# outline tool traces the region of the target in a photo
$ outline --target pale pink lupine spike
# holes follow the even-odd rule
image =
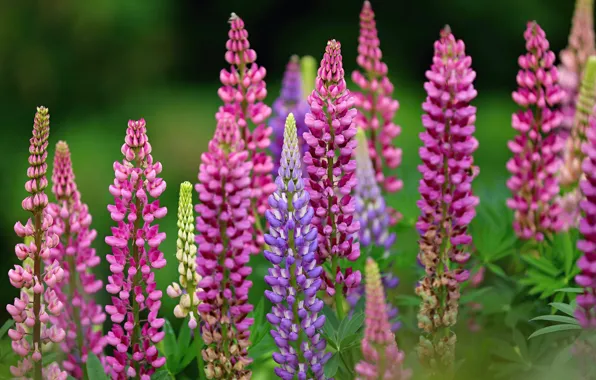
[[[154,222],[166,215],[167,209],[161,206],[158,198],[166,188],[166,183],[162,178],[158,177],[162,170],[161,163],[153,161],[150,144],[147,137],[145,120],[129,121],[125,141],[121,149],[125,159],[121,162],[114,162],[115,179],[109,190],[114,197],[114,204],[108,206],[111,217],[117,224],[112,230],[112,234],[104,239],[112,248],[112,253],[106,256],[112,273],[105,288],[111,295],[111,305],[107,305],[105,309],[114,325],[106,337],[107,343],[115,348],[112,356],[106,357],[105,363],[112,378],[121,379],[132,377],[149,378],[156,370],[165,364],[165,357],[159,355],[156,346],[163,338],[165,333],[162,328],[166,320],[158,317],[161,302],[162,292],[157,289],[154,270],[162,268],[167,264],[163,254],[158,248],[166,236]]]
[[[215,116],[218,121],[232,117],[239,128],[253,166],[251,173],[251,193],[252,205],[249,217],[255,239],[251,242],[253,255],[259,252],[264,243],[263,236],[263,228],[260,224],[260,217],[266,211],[268,197],[276,188],[271,175],[273,167],[273,161],[266,151],[270,147],[272,130],[266,123],[272,112],[271,108],[264,103],[267,93],[265,78],[266,74],[266,69],[256,63],[257,53],[249,46],[248,33],[244,26],[244,21],[233,12],[229,20],[230,25],[229,38],[226,44],[225,60],[230,64],[230,69],[222,69],[220,73],[220,79],[222,86],[217,92],[224,104],[219,109]]]
[[[58,238],[52,231],[53,220],[48,210],[48,198],[44,191],[48,185],[47,172],[48,141],[50,129],[48,108],[39,107],[35,116],[29,151],[29,167],[27,171],[28,180],[24,186],[29,195],[22,202],[23,209],[33,214],[24,226],[19,221],[15,226],[15,231],[18,236],[25,239],[24,243],[17,244],[15,248],[16,255],[23,263],[10,270],[8,274],[11,285],[20,289],[20,297],[14,299],[14,303],[6,306],[8,312],[16,322],[15,327],[8,331],[14,352],[23,359],[9,369],[16,378],[31,378],[35,380],[47,378],[42,370],[43,344],[59,343],[65,338],[65,331],[59,326],[50,324],[50,316],[59,317],[64,305],[56,296],[54,288],[60,284],[64,277],[64,271],[57,262],[51,259],[50,251],[58,245]],[[66,378],[66,373],[60,370],[56,363],[52,363],[50,369],[54,378]]]
[[[365,310],[365,328],[364,337],[361,344],[363,359],[356,365],[355,369],[358,375],[357,380],[408,380],[411,376],[411,371],[403,369],[404,352],[398,349],[388,316],[388,310],[378,265],[373,259],[367,258],[365,273],[365,295],[366,299]]]
[[[59,141],[56,146],[52,179],[52,190],[57,202],[48,204],[48,213],[55,219],[51,229],[60,238],[60,242],[51,252],[51,260],[64,270],[64,281],[55,289],[56,297],[64,306],[64,313],[58,317],[53,317],[52,322],[66,331],[71,332],[62,343],[61,348],[67,355],[62,364],[68,374],[78,379],[86,377],[86,358],[89,353],[94,353],[103,361],[103,350],[106,343],[101,330],[105,317],[102,307],[96,304],[92,297],[103,287],[102,281],[97,279],[90,270],[99,265],[100,260],[91,246],[98,233],[90,227],[92,219],[87,205],[82,202],[75,180],[69,148],[65,142]]]
[[[360,30],[357,62],[361,69],[352,72],[352,79],[360,88],[360,92],[353,92],[355,103],[358,113],[354,120],[357,127],[365,130],[369,144],[369,152],[375,173],[377,181],[386,193],[394,193],[400,191],[403,186],[403,181],[396,176],[394,172],[401,164],[402,150],[394,145],[394,139],[400,135],[402,129],[392,121],[399,107],[399,102],[393,98],[394,87],[387,75],[388,71],[387,65],[382,60],[382,54],[376,26],[375,15],[369,1],[365,1],[360,14]],[[396,210],[390,209],[391,220],[394,224],[402,217]],[[388,170],[392,173],[387,176],[383,173]]]

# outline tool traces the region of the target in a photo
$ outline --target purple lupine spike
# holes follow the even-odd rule
[[[561,124],[562,117],[560,111],[556,108],[562,99],[563,93],[557,83],[558,73],[554,65],[555,55],[549,48],[549,43],[544,32],[536,22],[529,22],[525,34],[527,53],[521,56],[518,61],[521,68],[517,75],[518,90],[512,93],[513,100],[522,108],[512,116],[512,127],[520,133],[507,144],[514,155],[507,163],[507,169],[513,174],[506,184],[512,193],[512,198],[507,200],[507,206],[515,211],[514,230],[521,239],[544,240],[546,234],[559,231],[562,226],[559,217],[561,209],[555,198],[560,191],[556,175],[561,163],[559,153],[563,146],[563,140],[553,132]]]
[[[111,217],[118,225],[111,228],[112,235],[105,237],[106,243],[112,247],[112,253],[106,256],[112,274],[108,277],[107,292],[111,294],[112,303],[105,308],[113,323],[111,330],[106,337],[107,343],[115,348],[112,355],[106,358],[106,363],[113,379],[121,380],[130,377],[148,379],[156,370],[165,364],[165,357],[160,357],[156,346],[166,335],[162,329],[166,319],[158,318],[162,293],[156,286],[154,269],[163,268],[167,262],[158,246],[167,238],[165,232],[159,232],[159,226],[153,222],[166,216],[167,209],[160,206],[159,197],[166,189],[166,182],[158,176],[162,170],[162,164],[154,160],[151,154],[152,148],[147,137],[145,119],[136,121],[129,120],[125,141],[121,149],[124,158],[122,162],[114,162],[115,181],[108,189],[114,198],[114,204],[108,206]]]
[[[202,355],[206,363],[205,373],[209,379],[224,378],[249,379],[252,373],[247,367],[251,360],[248,355],[250,327],[255,320],[246,317],[254,308],[248,301],[248,293],[253,283],[247,279],[252,270],[248,265],[250,254],[252,235],[252,228],[249,216],[251,212],[251,190],[250,175],[253,163],[249,159],[249,155],[234,118],[230,114],[229,118],[219,118],[214,138],[210,141],[208,151],[202,154],[198,182],[195,188],[198,194],[200,202],[195,209],[198,214],[196,227],[198,232],[195,238],[198,245],[197,270],[202,278],[198,285],[199,311],[202,321],[202,335],[205,345]]]
[[[339,316],[343,316],[343,296],[360,285],[361,277],[360,271],[353,271],[351,267],[342,272],[338,260],[356,261],[360,255],[360,245],[354,237],[358,234],[360,226],[358,221],[354,219],[355,200],[351,197],[351,193],[357,182],[355,175],[356,163],[352,156],[356,143],[354,137],[357,131],[352,121],[355,115],[354,100],[346,86],[342,64],[341,45],[337,40],[330,40],[327,44],[324,56],[319,67],[315,84],[315,89],[308,98],[310,109],[305,118],[305,122],[310,130],[302,135],[309,148],[304,158],[309,178],[305,186],[309,192],[311,205],[315,212],[313,222],[318,231],[317,262],[321,264],[330,258],[331,264],[331,273],[322,272],[323,286],[329,296],[336,295],[336,305]]]
[[[230,70],[222,69],[220,73],[220,80],[223,85],[217,92],[224,103],[216,114],[216,120],[226,119],[232,116],[239,129],[247,151],[252,162],[251,183],[251,206],[250,224],[254,226],[253,233],[256,239],[252,240],[252,254],[259,253],[263,243],[263,230],[260,225],[259,215],[263,215],[267,207],[267,198],[276,189],[272,178],[273,162],[271,158],[266,152],[270,145],[271,128],[264,123],[271,114],[271,108],[263,102],[267,95],[267,91],[265,82],[266,70],[256,64],[257,56],[255,50],[251,49],[248,39],[248,33],[244,26],[244,21],[233,12],[229,20],[230,25],[229,38],[226,44],[225,60],[230,64]],[[249,123],[256,127],[251,131]]]
[[[106,342],[101,329],[106,316],[101,307],[92,298],[103,286],[102,281],[97,279],[91,270],[101,262],[91,245],[97,235],[96,231],[90,228],[92,219],[87,205],[81,201],[81,197],[76,184],[68,145],[63,141],[59,141],[56,146],[52,179],[52,191],[57,201],[48,205],[48,212],[54,220],[51,230],[60,238],[60,242],[50,253],[53,259],[57,260],[64,271],[65,278],[56,290],[57,297],[64,305],[64,312],[58,317],[53,317],[52,322],[69,332],[60,346],[67,357],[62,364],[64,369],[73,377],[78,379],[87,378],[86,364],[87,354],[92,353],[98,356],[103,363],[103,350]]]
[[[324,302],[316,297],[322,281],[320,276],[324,268],[316,263],[317,229],[310,224],[315,210],[309,205],[309,194],[304,188],[304,182],[302,178],[301,157],[295,117],[290,113],[287,118],[285,125],[283,149],[281,155],[279,173],[276,180],[277,190],[269,198],[270,209],[265,212],[270,226],[270,233],[265,235],[265,240],[271,250],[265,250],[265,256],[273,265],[265,279],[271,290],[266,290],[265,295],[273,304],[271,313],[267,314],[267,319],[275,328],[271,333],[280,351],[273,354],[273,359],[280,365],[275,368],[276,375],[284,380],[303,379],[325,379],[324,366],[332,353],[325,353],[326,342],[320,333],[325,322],[325,317],[321,312]]]
[[[387,75],[388,69],[386,64],[381,61],[382,55],[376,25],[375,16],[369,0],[363,2],[363,6],[360,15],[360,30],[357,62],[363,72],[356,70],[352,72],[352,79],[360,88],[362,92],[353,92],[358,113],[354,120],[356,125],[366,130],[369,137],[369,152],[377,181],[387,193],[397,193],[403,186],[403,181],[394,175],[387,176],[383,174],[384,169],[394,170],[400,166],[402,158],[402,150],[394,146],[393,140],[401,134],[401,128],[392,121],[399,107],[399,102],[392,97],[394,87]],[[395,210],[388,208],[392,224],[398,223],[402,216]]]
[[[577,308],[574,314],[583,328],[596,328],[596,271],[594,271],[596,260],[596,106],[589,119],[589,126],[586,132],[587,139],[583,145],[583,152],[585,156],[582,166],[584,177],[580,183],[580,188],[584,198],[580,203],[580,207],[583,213],[579,226],[579,231],[583,235],[583,239],[577,242],[577,246],[583,253],[577,264],[581,271],[575,278],[577,284],[584,288],[583,294],[577,296]]]
[[[48,108],[37,107],[29,150],[29,167],[27,171],[28,180],[24,186],[29,195],[23,200],[22,206],[25,211],[31,212],[32,216],[25,225],[18,221],[14,227],[16,234],[25,239],[25,243],[16,244],[15,251],[18,259],[23,261],[23,265],[16,265],[8,273],[10,284],[20,290],[20,297],[14,299],[14,303],[6,305],[6,309],[15,321],[15,327],[7,332],[11,339],[14,352],[22,358],[17,365],[10,367],[11,374],[18,379],[28,379],[41,380],[45,372],[51,372],[56,379],[65,380],[68,374],[60,369],[56,363],[51,363],[46,369],[42,369],[43,344],[59,343],[64,340],[66,333],[60,326],[51,324],[50,316],[60,316],[64,306],[56,294],[56,288],[63,280],[64,272],[57,260],[51,260],[50,250],[58,245],[59,240],[52,230],[53,219],[47,209],[48,198],[44,191],[48,185],[46,160],[48,155],[47,149],[50,129]]]
[[[420,341],[419,351],[422,362],[430,366],[433,372],[452,369],[454,357],[455,334],[451,330],[457,319],[460,282],[465,281],[470,275],[463,267],[470,255],[466,248],[473,241],[466,229],[475,215],[475,208],[480,199],[473,195],[471,184],[480,170],[474,165],[473,154],[479,143],[474,137],[476,110],[470,103],[478,94],[472,85],[476,75],[471,66],[471,57],[466,55],[463,41],[455,39],[448,26],[443,29],[439,40],[435,42],[433,62],[430,70],[426,72],[427,81],[424,86],[428,96],[422,106],[424,113],[421,120],[426,131],[420,134],[423,145],[419,152],[423,163],[418,167],[422,175],[419,187],[421,198],[417,203],[421,211],[416,227],[420,234],[419,260],[425,266],[425,277],[417,284],[416,293],[422,298],[421,307],[418,316],[418,325],[423,331]]]
[[[363,360],[358,363],[355,368],[358,380],[408,380],[411,376],[411,370],[403,370],[404,353],[398,349],[394,335],[391,331],[386,301],[378,265],[373,259],[367,258],[365,273],[366,290],[365,323],[365,330],[362,345]]]
[[[378,184],[375,178],[374,170],[369,153],[369,148],[364,131],[358,127],[357,137],[357,146],[355,150],[355,157],[357,165],[356,174],[358,181],[354,191],[356,202],[356,215],[360,223],[360,230],[359,239],[362,249],[374,246],[383,248],[385,257],[389,256],[391,247],[395,241],[396,235],[389,231],[390,217],[386,210],[385,202]],[[387,289],[395,289],[399,283],[399,279],[388,270],[382,276],[383,286]],[[353,309],[364,292],[364,287],[361,283],[357,290],[353,292],[346,299]],[[392,323],[392,331],[397,331],[401,324],[397,319],[398,313],[397,307],[391,306],[389,312]]]
[[[561,124],[561,134],[564,139],[568,136],[573,128],[576,110],[577,97],[579,95],[580,83],[589,56],[596,54],[595,38],[594,33],[594,0],[576,0],[575,8],[572,21],[572,25],[568,40],[568,45],[560,54],[560,59],[561,63],[558,68],[558,81],[563,91],[561,102],[562,119]]]
[[[309,109],[307,101],[303,98],[301,70],[299,57],[295,55],[291,57],[284,74],[280,96],[273,102],[273,116],[270,122],[273,135],[273,141],[269,147],[273,155],[273,161],[274,167],[273,172],[274,176],[277,174],[279,167],[284,140],[284,129],[287,116],[291,113],[295,115],[299,147],[303,155],[308,147],[304,144],[302,136],[307,129],[304,118]],[[305,175],[304,164],[303,169]]]

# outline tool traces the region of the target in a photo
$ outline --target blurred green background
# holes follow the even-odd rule
[[[78,186],[94,217],[93,225],[99,232],[95,245],[101,258],[109,251],[103,240],[112,224],[105,207],[113,200],[107,190],[113,178],[112,162],[121,159],[120,149],[128,119],[146,118],[155,159],[163,162],[163,176],[169,185],[161,200],[170,210],[161,227],[169,234],[162,248],[171,264],[157,274],[162,290],[176,277],[175,250],[176,213],[179,183],[187,179],[195,183],[201,155],[214,130],[214,114],[221,102],[217,96],[219,70],[226,65],[224,58],[229,13],[233,11],[244,19],[252,46],[258,53],[258,63],[268,69],[269,105],[278,96],[281,76],[291,54],[312,55],[319,61],[328,38],[341,40],[346,73],[355,69],[360,0],[252,0],[177,0],[51,0],[0,1],[0,109],[2,129],[0,140],[0,198],[3,202],[0,222],[2,258],[0,272],[5,273],[17,262],[13,248],[17,240],[12,227],[17,220],[25,221],[28,215],[19,207],[25,194],[28,141],[36,105],[48,106],[51,114],[51,154],[57,140],[66,140],[70,145]],[[484,202],[502,202],[506,196],[504,164],[509,155],[505,142],[513,135],[509,120],[515,108],[509,93],[514,89],[518,55],[524,51],[523,31],[528,20],[536,19],[544,29],[557,54],[566,44],[574,0],[461,0],[373,1],[382,48],[401,106],[396,119],[403,131],[396,143],[403,148],[403,164],[400,170],[406,188],[390,200],[410,221],[416,218],[417,156],[424,75],[431,62],[434,42],[445,23],[450,25],[456,37],[464,40],[477,72],[477,136],[481,145],[475,157],[482,171],[475,185]],[[416,260],[415,231],[401,230],[397,246],[399,270],[407,279]],[[4,274],[0,278],[0,324],[8,317],[4,306],[17,294]],[[267,267],[262,258],[253,259],[255,284],[250,297],[255,300],[263,296],[262,276]],[[164,315],[169,315],[175,303],[164,297]],[[401,284],[404,293],[412,293],[411,285]],[[99,270],[106,279],[107,267],[104,261]],[[106,293],[101,293],[101,302],[107,302]]]

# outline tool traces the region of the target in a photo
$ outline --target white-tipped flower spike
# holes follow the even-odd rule
[[[190,315],[189,327],[194,330],[197,326],[197,308],[199,301],[196,293],[198,284],[201,279],[196,270],[196,259],[197,247],[195,243],[194,228],[194,221],[192,197],[192,184],[187,181],[180,185],[180,193],[178,215],[178,233],[176,257],[179,263],[178,269],[179,275],[179,283],[173,282],[167,289],[167,294],[173,298],[180,298],[179,303],[174,310],[174,315],[178,318],[185,318]]]

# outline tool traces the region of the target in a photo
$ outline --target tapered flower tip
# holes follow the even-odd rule
[[[293,143],[295,139],[296,143],[297,143],[297,132],[296,121],[294,116],[293,113],[289,113],[286,119],[284,131],[284,143]]]
[[[193,187],[191,183],[188,181],[184,181],[186,182],[181,183],[180,188],[180,192],[182,198],[182,195],[190,195],[192,191]]]
[[[356,153],[356,157],[357,159],[361,157],[369,157],[369,150],[366,135],[363,129],[359,127],[357,130],[356,137],[357,142]]]
[[[366,0],[363,3],[362,11],[363,9],[363,11],[368,10],[372,8],[371,5],[370,1]]]
[[[54,164],[52,178],[53,183],[52,190],[58,200],[68,200],[78,191],[74,180],[74,176],[72,168],[72,163],[70,157],[69,145],[64,141],[59,141],[56,145],[56,149],[54,159]]]
[[[56,153],[54,153],[58,156],[65,157],[69,155],[70,153],[68,144],[64,141],[60,140],[56,145]]]
[[[441,31],[440,35],[443,39],[453,33],[452,32],[450,25],[446,24]]]
[[[318,71],[318,76],[323,80],[329,82],[340,82],[344,77],[344,72],[341,53],[341,43],[334,39],[328,41],[326,46],[325,53]]]
[[[230,19],[229,17],[229,22],[231,23],[236,20],[240,19],[238,15],[234,12],[231,12]]]
[[[34,128],[40,130],[49,127],[49,109],[43,106],[39,106],[35,115],[34,122]]]
[[[229,152],[236,149],[240,140],[240,131],[237,124],[232,115],[227,115],[218,120],[213,140],[223,151]]]
[[[380,286],[380,271],[378,265],[375,260],[370,257],[368,257],[366,262],[365,273],[367,284],[375,287],[375,288]]]
[[[317,62],[315,58],[311,56],[303,56],[300,60],[301,75],[303,83],[303,96],[305,99],[311,94],[315,87],[315,82],[317,70]]]

